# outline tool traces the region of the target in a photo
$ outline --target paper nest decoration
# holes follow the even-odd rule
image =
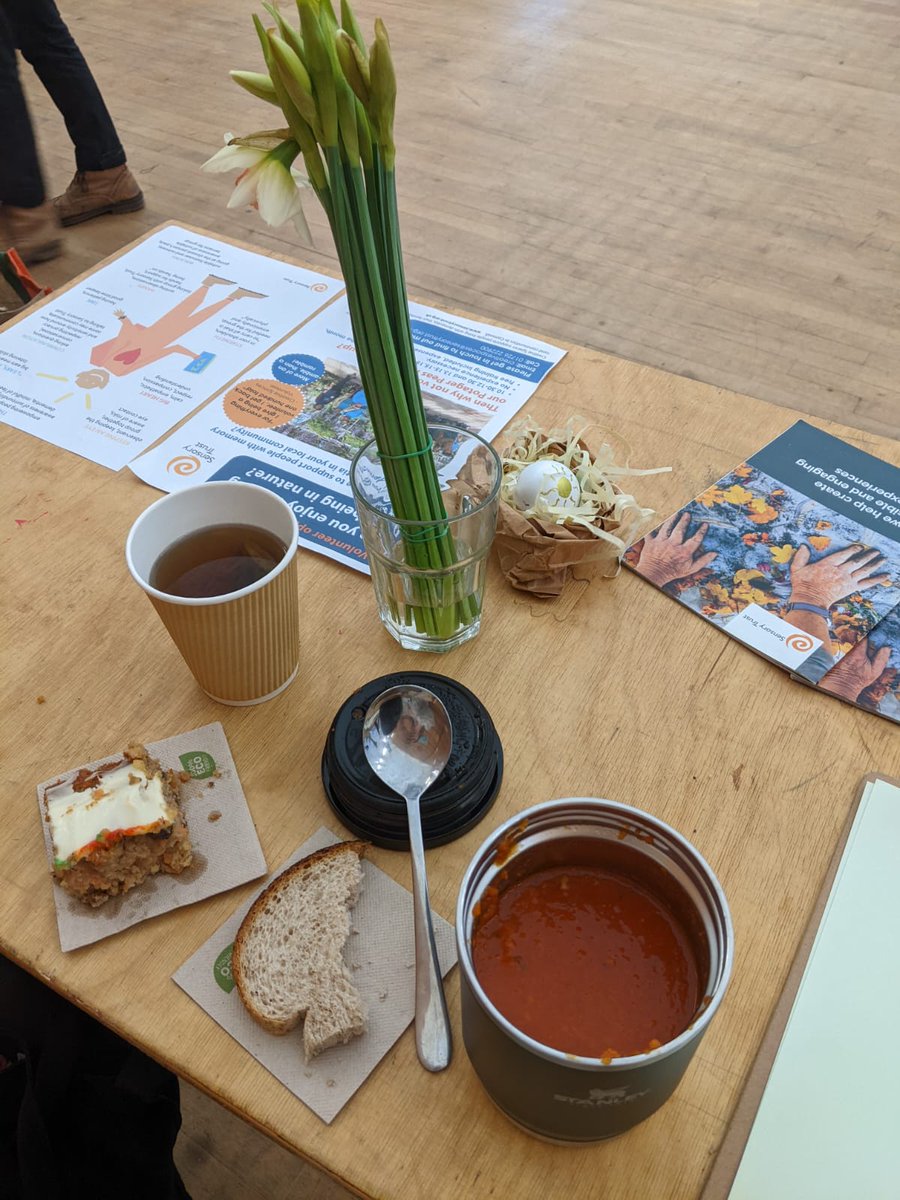
[[[632,495],[619,488],[618,479],[669,472],[671,467],[638,469],[616,463],[614,449],[605,442],[596,453],[583,440],[589,425],[580,427],[571,421],[567,426],[543,430],[529,421],[511,430],[512,440],[501,454],[503,473],[495,543],[503,572],[513,587],[543,598],[559,597],[575,567],[591,565],[606,579],[617,575],[622,554],[655,514],[653,509],[641,507]],[[531,508],[516,507],[516,488],[519,474],[531,463],[541,460],[557,461],[572,471],[580,484],[579,502],[565,506],[546,504],[539,495]]]

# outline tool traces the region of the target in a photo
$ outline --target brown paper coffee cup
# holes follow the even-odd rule
[[[297,521],[286,501],[260,486],[241,482],[219,481],[196,485],[165,496],[145,510],[132,527],[126,545],[126,559],[133,578],[146,593],[201,688],[214,700],[231,705],[251,705],[271,699],[285,689],[297,675],[299,652],[299,611],[297,569]],[[279,565],[254,584],[224,596],[205,598],[178,597],[162,592],[149,583],[153,567],[161,554],[178,539],[207,527],[224,524],[243,524],[267,529],[289,547]]]

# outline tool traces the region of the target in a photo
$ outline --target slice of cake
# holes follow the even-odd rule
[[[93,908],[106,902],[110,897],[125,893],[155,873],[179,874],[192,862],[192,850],[188,830],[180,806],[179,777],[172,771],[164,772],[142,745],[131,745],[122,758],[91,770],[83,767],[69,784],[60,782],[45,789],[43,801],[53,847],[53,876],[63,889]]]

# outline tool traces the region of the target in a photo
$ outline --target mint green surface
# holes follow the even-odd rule
[[[897,1200],[900,1195],[900,832],[900,788],[880,780],[866,787],[729,1200]]]

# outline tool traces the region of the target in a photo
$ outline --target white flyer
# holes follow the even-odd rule
[[[117,471],[341,290],[341,281],[168,224],[0,333],[0,421]]]
[[[301,544],[366,573],[368,569],[349,481],[349,465],[357,450],[373,437],[367,405],[358,370],[346,297],[342,297],[323,310],[158,446],[129,465],[143,481],[166,491],[205,480],[240,480],[265,486],[288,501],[297,515]],[[563,358],[565,351],[532,338],[411,303],[411,326],[426,412],[429,420],[467,429],[491,441],[526,402],[545,376]],[[456,452],[451,439],[439,452],[448,463]]]

